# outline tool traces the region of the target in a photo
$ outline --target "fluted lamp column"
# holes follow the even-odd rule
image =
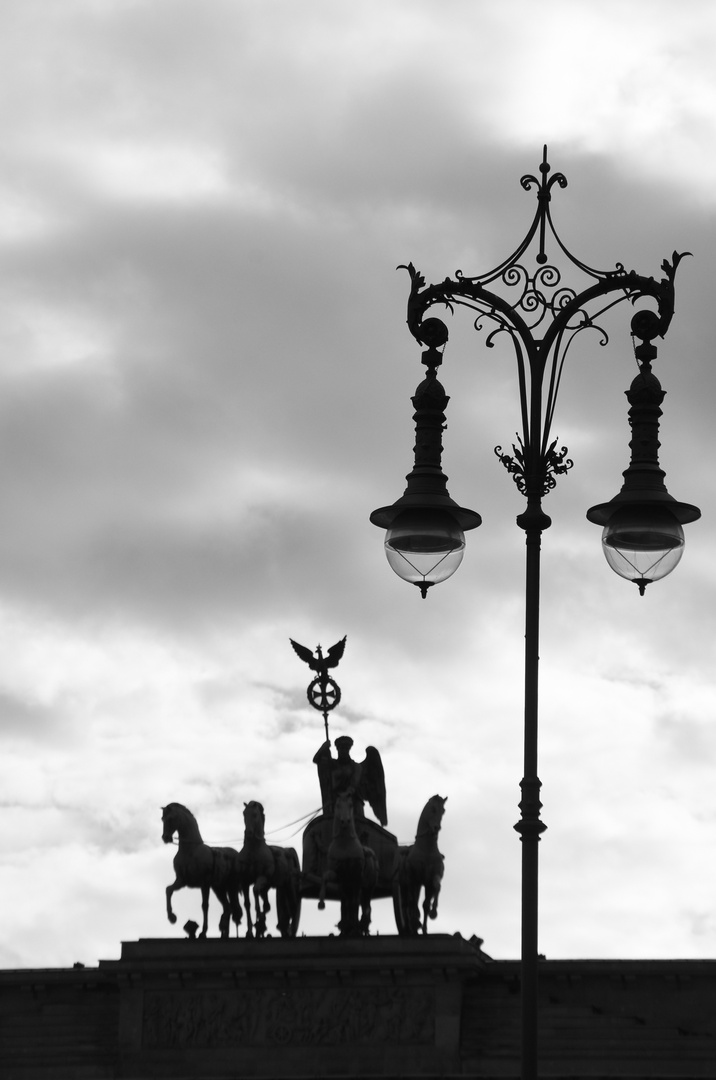
[[[652,311],[642,311],[632,319],[632,331],[643,340],[634,350],[640,369],[626,394],[630,406],[629,419],[632,435],[630,446],[632,454],[630,464],[623,474],[624,482],[621,490],[611,501],[593,506],[587,513],[588,520],[603,526],[602,545],[608,564],[620,576],[635,583],[643,596],[647,585],[668,575],[679,564],[684,548],[683,525],[697,520],[702,514],[696,506],[679,502],[670,495],[664,483],[665,475],[659,464],[659,420],[665,392],[650,366],[658,353],[652,339],[658,334],[658,318]]]
[[[402,579],[417,586],[425,599],[429,587],[450,577],[461,563],[465,545],[464,532],[481,525],[479,513],[459,506],[448,494],[446,475],[442,471],[442,433],[445,427],[445,411],[449,398],[437,377],[437,369],[443,360],[439,349],[447,340],[447,329],[440,319],[431,318],[422,323],[422,341],[429,346],[421,356],[427,372],[412,398],[415,426],[414,467],[406,477],[407,485],[403,496],[391,505],[377,509],[369,516],[372,523],[386,530],[385,551],[390,566]]]

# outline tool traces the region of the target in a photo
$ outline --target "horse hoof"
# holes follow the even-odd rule
[[[320,900],[318,903],[318,910],[322,910],[321,911],[325,909],[325,901]]]
[[[171,924],[175,924],[177,921],[177,916],[173,913],[168,915],[168,920]]]

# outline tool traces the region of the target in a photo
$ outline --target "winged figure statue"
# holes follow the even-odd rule
[[[380,752],[373,746],[366,747],[366,756],[363,762],[354,762],[350,752],[354,741],[348,736],[341,736],[334,741],[338,757],[332,757],[329,740],[325,741],[313,758],[318,770],[324,814],[332,814],[336,799],[341,793],[348,792],[353,800],[355,818],[364,818],[364,803],[367,801],[380,824],[385,827],[387,823],[385,776]]]

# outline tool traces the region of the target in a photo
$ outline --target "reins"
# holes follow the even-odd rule
[[[285,830],[297,825],[298,827],[285,838],[290,839],[297,835],[301,830],[302,823],[309,819],[313,820],[321,814],[323,807],[318,807],[289,823],[265,833],[265,837],[276,837]],[[237,843],[244,840],[245,836],[221,840],[213,840],[209,841],[201,840],[184,840],[183,843],[204,843],[208,846],[225,846],[232,843]],[[171,843],[177,847],[180,841],[176,840],[172,837]]]

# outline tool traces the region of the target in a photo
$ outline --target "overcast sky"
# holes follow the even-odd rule
[[[514,363],[506,346],[487,351],[467,312],[456,312],[440,376],[451,399],[443,460],[453,498],[483,514],[458,573],[423,599],[390,571],[370,511],[399,497],[412,461],[411,395],[422,375],[419,349],[404,326],[409,277],[395,266],[412,261],[429,281],[490,270],[519,244],[536,206],[518,180],[539,167],[543,145],[569,182],[551,204],[562,240],[586,264],[656,275],[674,249],[694,253],[678,268],[676,316],[654,367],[668,393],[660,432],[669,492],[702,508],[677,571],[643,596],[608,568],[586,509],[617,494],[628,459],[627,388],[636,372],[625,309],[607,317],[608,346],[585,334],[570,352],[553,432],[576,463],[545,503],[554,525],[544,536],[540,773],[543,784],[540,950],[550,957],[711,957],[716,955],[716,626],[713,283],[716,278],[716,9],[710,0],[524,0],[16,0],[0,8],[0,966],[48,967],[118,957],[121,940],[173,935],[201,910],[198,892],[177,894],[178,925],[165,921],[173,850],[161,843],[160,806],[178,800],[192,809],[208,842],[242,846],[244,800],[261,800],[274,841],[301,848],[294,821],[320,805],[313,755],[323,739],[323,722],[304,697],[310,673],[290,649],[289,636],[312,648],[348,638],[331,732],[380,749],[387,777],[389,829],[407,843],[431,794],[449,796],[440,841],[447,865],[435,931],[481,936],[493,957],[519,956],[520,846],[515,831],[521,774],[524,536],[514,524],[522,499],[491,450],[511,444],[520,421]],[[338,914],[304,903],[302,931],[329,934]],[[390,901],[374,904],[374,926],[394,932]]]

